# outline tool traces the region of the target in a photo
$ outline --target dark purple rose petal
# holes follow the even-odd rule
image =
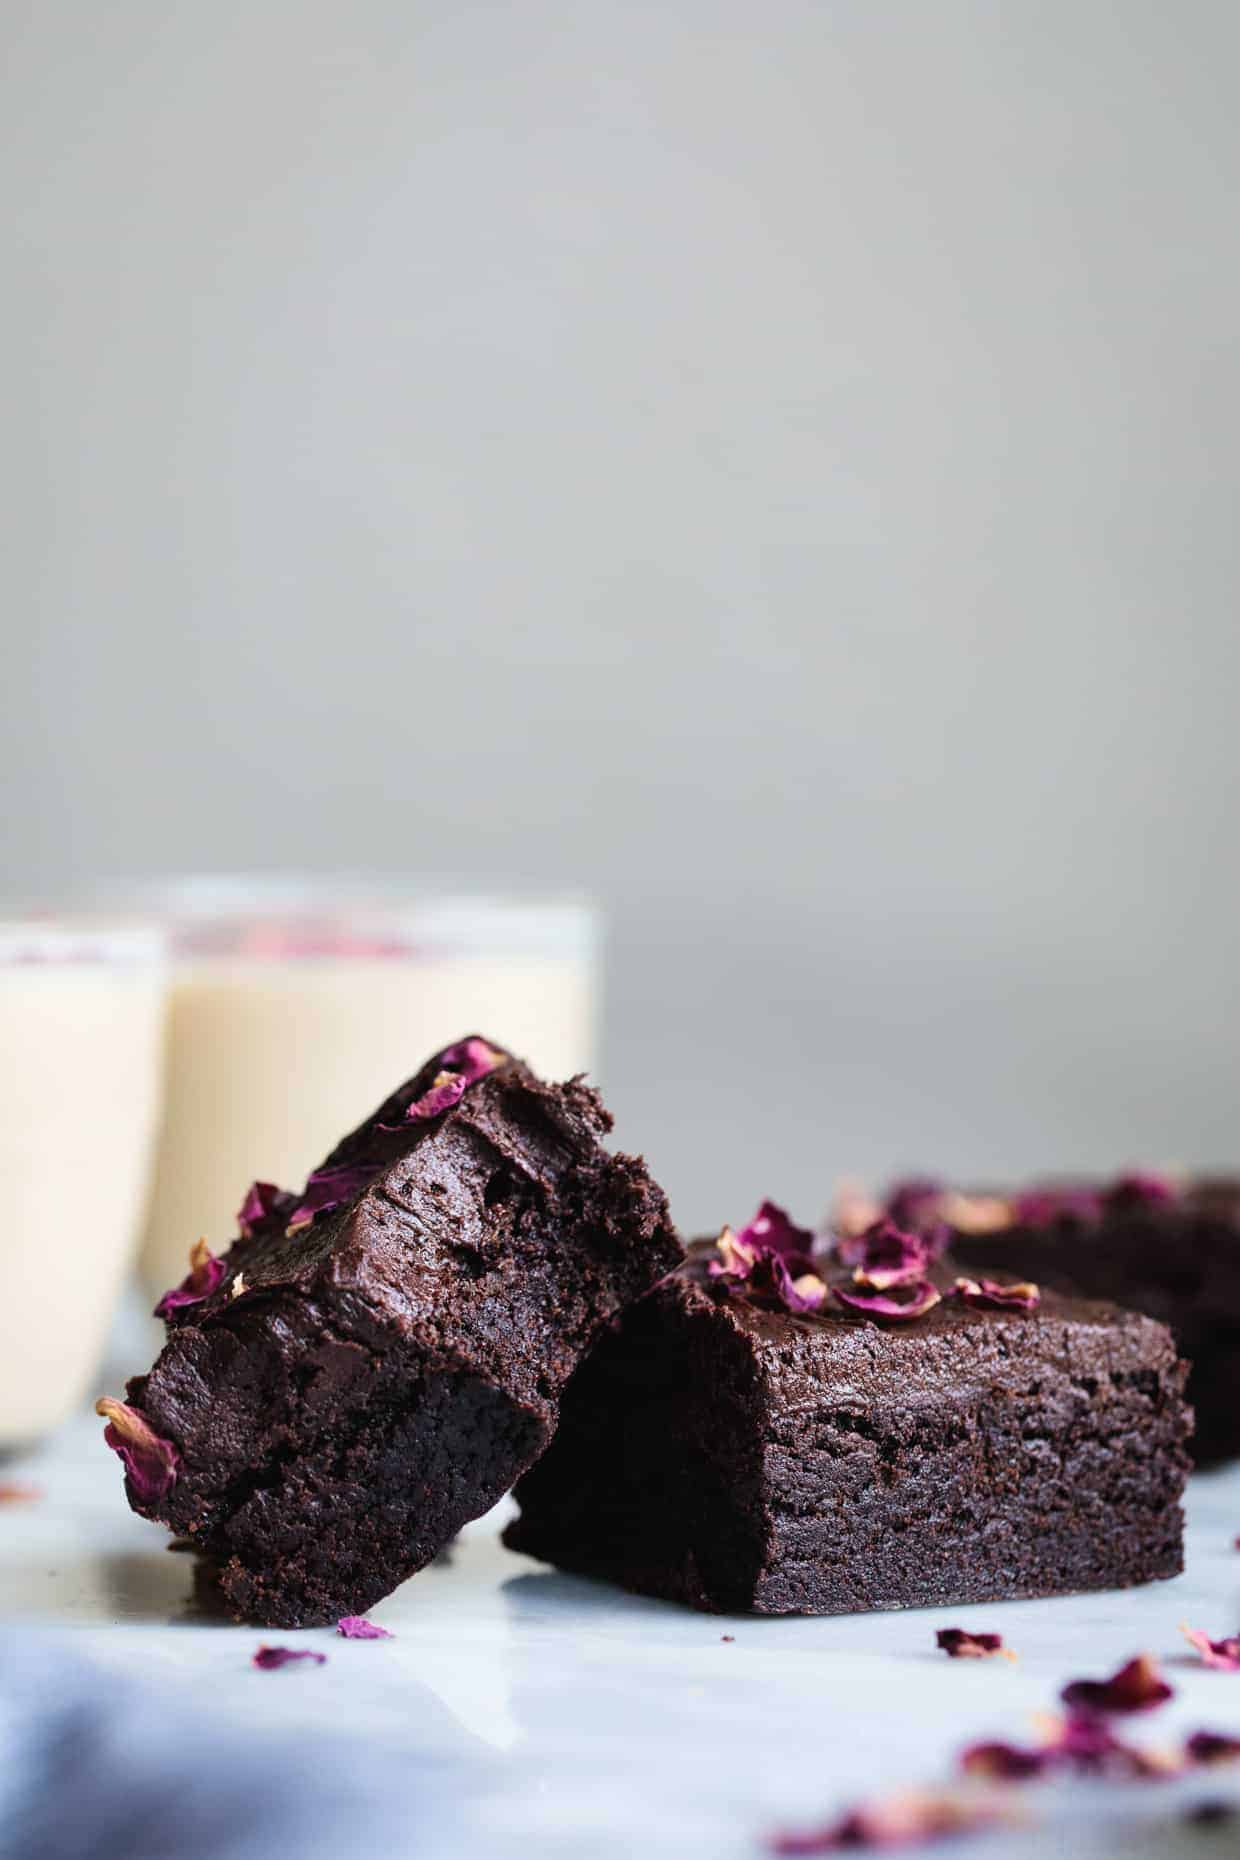
[[[109,1422],[104,1433],[105,1444],[118,1454],[124,1465],[127,1477],[139,1502],[148,1505],[155,1505],[174,1484],[178,1475],[180,1455],[172,1443],[156,1435],[142,1415],[132,1406],[110,1397],[102,1397],[95,1403],[95,1411]]]
[[[311,1174],[284,1231],[291,1237],[311,1226],[318,1215],[332,1211],[346,1204],[365,1189],[376,1174],[376,1165],[369,1162],[359,1165],[346,1165],[320,1169]]]
[[[1000,1655],[1013,1661],[1017,1656],[1003,1646],[1000,1634],[987,1632],[975,1633],[957,1628],[938,1630],[936,1637],[936,1645],[952,1658],[982,1658]]]
[[[885,1196],[885,1214],[901,1229],[914,1229],[926,1223],[935,1223],[941,1219],[941,1204],[948,1188],[943,1181],[933,1178],[907,1178],[892,1185]]]
[[[1061,1691],[1060,1697],[1072,1712],[1089,1716],[1138,1713],[1156,1708],[1174,1696],[1172,1687],[1164,1681],[1153,1658],[1145,1653],[1130,1660],[1105,1681],[1081,1680],[1072,1682]]]
[[[810,1231],[797,1227],[783,1209],[769,1200],[765,1200],[753,1218],[736,1236],[739,1243],[779,1257],[792,1271],[808,1269],[813,1255],[814,1237]]]
[[[298,1197],[289,1191],[283,1190],[269,1182],[255,1181],[247,1191],[236,1218],[239,1233],[244,1238],[250,1238],[268,1222],[284,1225],[297,1203]]]
[[[370,1621],[364,1617],[354,1615],[341,1618],[337,1624],[337,1633],[344,1638],[352,1640],[376,1640],[394,1637],[390,1631]]]
[[[1147,1171],[1133,1171],[1120,1176],[1104,1194],[1103,1198],[1107,1205],[1122,1209],[1147,1208],[1153,1209],[1171,1204],[1178,1199],[1178,1189],[1173,1180],[1164,1174]]]
[[[832,1287],[832,1294],[836,1301],[850,1311],[882,1321],[911,1321],[924,1315],[940,1302],[941,1295],[931,1282],[924,1280],[908,1285],[901,1285],[887,1292],[867,1291],[856,1285],[848,1288],[837,1285]]]
[[[1025,1748],[998,1741],[985,1741],[967,1747],[960,1753],[959,1764],[964,1773],[997,1781],[1019,1781],[1042,1775],[1053,1765],[1054,1757],[1049,1747]]]
[[[206,1239],[202,1238],[192,1248],[189,1257],[190,1271],[180,1285],[164,1294],[155,1308],[153,1315],[161,1319],[168,1317],[172,1311],[199,1303],[209,1297],[225,1277],[226,1269],[223,1261],[211,1252]]]
[[[1204,1731],[1199,1731],[1188,1738],[1184,1747],[1187,1760],[1193,1765],[1205,1766],[1240,1763],[1240,1736]]]
[[[1061,1220],[1072,1219],[1087,1224],[1097,1220],[1101,1211],[1102,1199],[1097,1189],[1063,1184],[1034,1185],[1017,1195],[1012,1206],[1018,1226],[1047,1227]]]
[[[295,1649],[283,1646],[261,1644],[253,1656],[252,1665],[261,1670],[277,1670],[291,1663],[306,1661],[318,1664],[325,1663],[327,1657],[324,1653],[310,1649]]]
[[[472,1036],[442,1050],[437,1057],[438,1061],[437,1070],[450,1070],[461,1074],[469,1086],[502,1064],[509,1057],[504,1051],[494,1048],[477,1036]]]
[[[1039,1306],[1041,1296],[1040,1287],[1030,1282],[1004,1284],[988,1279],[956,1278],[953,1289],[955,1294],[968,1307],[1031,1312]]]
[[[770,1851],[780,1856],[810,1856],[849,1850],[894,1848],[926,1845],[1003,1825],[1014,1820],[1014,1806],[1000,1795],[963,1795],[944,1790],[909,1791],[863,1805],[821,1828],[777,1834],[769,1842]]]
[[[849,1247],[856,1266],[855,1279],[869,1289],[880,1291],[922,1280],[931,1261],[931,1253],[924,1236],[917,1232],[902,1229],[888,1218],[877,1223]]]
[[[1240,1635],[1212,1640],[1202,1631],[1191,1629],[1181,1623],[1181,1631],[1189,1642],[1198,1652],[1204,1664],[1219,1671],[1240,1672]]]
[[[405,1124],[426,1121],[443,1113],[457,1104],[464,1095],[468,1082],[463,1074],[445,1070],[437,1074],[431,1085],[423,1095],[409,1104],[404,1114]]]

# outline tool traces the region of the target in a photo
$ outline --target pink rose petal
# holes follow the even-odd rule
[[[394,1637],[390,1631],[360,1616],[353,1615],[340,1618],[337,1624],[337,1633],[344,1638],[352,1640],[374,1640]]]
[[[832,1287],[832,1295],[838,1303],[851,1312],[883,1321],[912,1321],[926,1314],[940,1302],[941,1294],[931,1282],[924,1280],[907,1285],[900,1285],[887,1292],[867,1291],[856,1285],[850,1288],[837,1285]]]
[[[1212,1641],[1203,1631],[1193,1630],[1181,1623],[1181,1631],[1186,1639],[1195,1647],[1205,1665],[1216,1670],[1240,1673],[1240,1635]]]
[[[239,1233],[244,1238],[250,1238],[269,1221],[273,1224],[286,1222],[298,1199],[297,1195],[264,1181],[254,1181],[247,1191],[236,1218]]]
[[[975,1633],[957,1628],[950,1628],[937,1631],[935,1644],[951,1658],[982,1658],[1000,1655],[1009,1660],[1015,1660],[1015,1654],[1003,1647],[1002,1638],[998,1633],[986,1632]]]
[[[144,1417],[132,1406],[110,1397],[102,1397],[95,1403],[95,1411],[109,1422],[104,1432],[104,1442],[122,1459],[128,1480],[139,1503],[152,1506],[164,1497],[179,1475],[180,1455],[172,1443],[156,1435]]]
[[[1014,1804],[998,1793],[987,1795],[964,1795],[945,1790],[909,1791],[859,1806],[822,1828],[776,1834],[769,1842],[770,1851],[780,1856],[810,1856],[849,1850],[912,1847],[931,1844],[1010,1823],[1017,1817]]]
[[[153,1315],[157,1318],[167,1318],[172,1311],[200,1303],[211,1295],[225,1277],[226,1269],[223,1261],[212,1253],[205,1238],[201,1238],[191,1250],[189,1257],[190,1271],[179,1286],[166,1292],[155,1307]]]
[[[1140,1654],[1126,1663],[1106,1681],[1077,1680],[1064,1687],[1059,1697],[1075,1713],[1093,1715],[1130,1714],[1154,1709],[1174,1696],[1173,1688],[1164,1681],[1153,1658],[1147,1654]]]
[[[855,1280],[871,1289],[882,1291],[900,1285],[910,1284],[923,1278],[932,1260],[931,1250],[923,1234],[899,1228],[890,1218],[877,1222],[849,1247],[850,1258],[855,1262]]]
[[[953,1292],[966,1305],[976,1308],[1031,1312],[1038,1308],[1041,1297],[1040,1287],[1030,1282],[1002,1283],[989,1279],[976,1280],[964,1277],[955,1279]]]
[[[277,1645],[261,1644],[252,1658],[252,1665],[261,1670],[277,1670],[291,1663],[308,1661],[320,1665],[326,1662],[327,1655],[314,1649],[296,1649]]]

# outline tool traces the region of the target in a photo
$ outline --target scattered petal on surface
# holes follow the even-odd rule
[[[472,1036],[442,1050],[437,1057],[440,1069],[458,1071],[464,1078],[467,1086],[472,1084],[506,1061],[508,1054],[476,1036]]]
[[[1191,1629],[1181,1623],[1181,1631],[1190,1644],[1194,1646],[1206,1666],[1223,1671],[1240,1672],[1240,1635],[1224,1638],[1216,1641],[1209,1638],[1203,1631]]]
[[[190,1271],[181,1284],[165,1293],[155,1307],[153,1315],[157,1318],[166,1318],[172,1311],[199,1303],[209,1297],[223,1280],[226,1270],[223,1260],[213,1254],[205,1238],[200,1238],[190,1251],[189,1259]]]
[[[1130,1660],[1105,1681],[1077,1680],[1064,1687],[1059,1696],[1072,1712],[1094,1714],[1128,1714],[1147,1711],[1161,1705],[1173,1696],[1173,1688],[1163,1679],[1153,1658],[1144,1653]]]
[[[298,1199],[284,1231],[291,1237],[311,1226],[319,1214],[332,1211],[346,1203],[366,1188],[376,1173],[376,1164],[368,1162],[360,1165],[339,1165],[314,1171],[309,1177],[302,1195]]]
[[[1188,1738],[1185,1745],[1185,1755],[1190,1763],[1197,1766],[1207,1766],[1236,1763],[1240,1762],[1240,1736],[1199,1730]]]
[[[999,1741],[984,1741],[968,1746],[960,1753],[959,1764],[964,1773],[997,1781],[1019,1781],[1041,1775],[1050,1767],[1054,1759],[1048,1747],[1025,1748]]]
[[[985,1309],[1012,1310],[1031,1312],[1039,1306],[1041,1296],[1040,1287],[1030,1282],[1002,1283],[988,1279],[956,1278],[953,1289],[956,1296],[969,1307]]]
[[[17,1504],[39,1501],[43,1496],[42,1489],[35,1485],[18,1482],[0,1482],[0,1504]]]
[[[931,1251],[923,1234],[902,1229],[889,1219],[877,1222],[854,1242],[850,1249],[850,1255],[855,1264],[854,1277],[859,1284],[880,1291],[922,1280],[931,1261]]]
[[[895,1321],[911,1321],[924,1315],[940,1302],[941,1295],[931,1282],[922,1280],[910,1285],[901,1285],[888,1292],[866,1291],[855,1285],[849,1288],[837,1285],[832,1288],[833,1299],[850,1311],[880,1320]]]
[[[360,1616],[345,1616],[337,1622],[337,1633],[344,1638],[354,1640],[368,1640],[385,1639],[394,1637],[390,1631]]]
[[[128,1479],[139,1501],[150,1506],[157,1503],[174,1484],[178,1474],[180,1457],[172,1443],[156,1435],[142,1415],[130,1405],[110,1397],[102,1397],[95,1403],[95,1411],[109,1422],[104,1432],[105,1443],[122,1459]]]
[[[316,1664],[325,1664],[327,1656],[320,1651],[309,1649],[295,1649],[283,1646],[261,1644],[252,1658],[252,1665],[261,1670],[276,1670],[294,1662],[309,1661]]]
[[[1009,1649],[1004,1648],[1000,1634],[987,1632],[974,1633],[958,1628],[940,1629],[936,1635],[936,1645],[952,1658],[983,1658],[999,1655],[1013,1661],[1017,1656]]]
[[[975,1795],[943,1790],[909,1791],[859,1806],[823,1828],[775,1835],[768,1844],[773,1853],[784,1856],[809,1856],[847,1850],[895,1848],[924,1845],[1018,1821],[1017,1807],[1009,1797],[998,1793]]]

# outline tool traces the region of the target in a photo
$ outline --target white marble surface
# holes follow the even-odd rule
[[[1026,1739],[1031,1712],[1049,1707],[1067,1677],[1105,1673],[1140,1648],[1160,1655],[1178,1692],[1174,1703],[1133,1733],[1152,1744],[1204,1725],[1240,1734],[1240,1676],[1203,1670],[1176,1632],[1181,1619],[1220,1635],[1240,1629],[1240,1470],[1195,1479],[1190,1490],[1187,1573],[1136,1592],[997,1606],[816,1620],[717,1620],[556,1574],[503,1550],[497,1535],[503,1509],[467,1529],[450,1555],[373,1611],[395,1640],[347,1644],[329,1631],[265,1637],[324,1649],[329,1663],[256,1673],[248,1661],[262,1634],[195,1618],[190,1601],[191,1559],[166,1552],[163,1534],[125,1509],[116,1460],[102,1448],[98,1423],[82,1419],[38,1455],[3,1467],[3,1477],[37,1482],[40,1501],[0,1506],[0,1604],[7,1631],[58,1635],[103,1664],[183,1686],[188,1722],[198,1708],[266,1728],[278,1721],[331,1735],[343,1725],[408,1751],[419,1776],[407,1852],[434,1860],[558,1860],[760,1855],[771,1828],[819,1821],[853,1800],[903,1784],[948,1781],[954,1751],[983,1735]],[[1184,1824],[1185,1808],[1201,1799],[1240,1801],[1240,1771],[1220,1772],[1184,1784],[1035,1786],[1023,1792],[1027,1827],[967,1844],[970,1855],[1039,1855],[1195,1855],[1240,1852],[1240,1823],[1207,1832]],[[1020,1661],[951,1662],[934,1650],[934,1629],[952,1623],[1001,1631]],[[439,1776],[444,1797],[426,1817],[424,1793]]]

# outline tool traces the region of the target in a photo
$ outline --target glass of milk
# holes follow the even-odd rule
[[[8,1200],[0,1259],[0,1450],[27,1444],[63,1420],[84,1398],[96,1373],[141,1227],[159,1109],[165,981],[162,937],[154,930],[76,926],[52,921],[0,924],[0,1168]]]
[[[236,1214],[249,1182],[259,1178],[297,1189],[335,1143],[437,1049],[468,1033],[481,1032],[556,1080],[588,1068],[592,1062],[597,926],[593,911],[582,901],[457,895],[351,880],[189,879],[163,888],[159,901],[173,952],[163,1119],[140,1264],[155,1295],[183,1278],[190,1246],[203,1235],[217,1248],[236,1233]]]

